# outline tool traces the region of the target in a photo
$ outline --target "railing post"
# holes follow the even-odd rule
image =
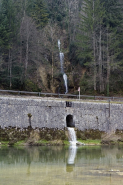
[[[109,100],[109,118],[110,116],[110,98]]]

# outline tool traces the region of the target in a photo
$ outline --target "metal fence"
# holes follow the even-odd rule
[[[51,93],[35,92],[22,91],[8,90],[1,90],[0,88],[0,94],[10,94],[14,95],[12,94],[17,95],[31,95],[36,96],[49,97],[53,97],[64,98],[79,99],[79,95],[73,94],[65,94]],[[123,97],[112,97],[100,96],[96,96],[90,95],[92,96],[88,95],[80,95],[80,99],[84,99],[99,100],[104,100],[119,101],[123,101]]]

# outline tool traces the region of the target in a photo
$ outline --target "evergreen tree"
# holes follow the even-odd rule
[[[95,92],[97,89],[97,66],[98,54],[98,50],[97,46],[99,46],[99,36],[101,32],[100,32],[102,28],[102,22],[105,12],[104,8],[102,3],[100,3],[100,0],[85,0],[83,3],[83,5],[81,15],[81,19],[79,27],[79,33],[77,37],[77,43],[78,49],[77,54],[78,52],[78,57],[85,62],[85,65],[90,67],[93,72],[93,85]],[[101,40],[100,43],[101,45]]]
[[[7,73],[6,78],[7,82],[9,77],[9,83],[10,89],[12,86],[12,68],[13,64],[12,63],[13,59],[12,59],[15,51],[13,49],[14,42],[15,44],[17,40],[17,33],[18,23],[16,17],[17,13],[14,1],[12,0],[2,0],[1,5],[1,10],[0,17],[1,21],[0,26],[0,34],[1,32],[0,42],[2,50],[2,57],[5,62],[3,65],[4,65],[4,69],[2,73]]]
[[[6,14],[5,14],[3,9],[0,13],[0,45],[1,51],[0,52],[4,51],[2,50],[4,49],[8,49],[9,48],[9,44],[10,32],[9,26]]]
[[[49,18],[54,22],[58,22],[56,23],[61,24],[64,19],[66,15],[65,6],[64,0],[46,0],[48,10],[49,16]]]
[[[121,57],[122,55],[122,48],[123,44],[122,40],[123,34],[123,23],[122,8],[123,8],[122,4],[118,4],[120,3],[116,0],[103,0],[104,4],[105,12],[106,12],[105,17],[103,21],[104,22],[106,38],[105,39],[106,57],[106,65],[107,63],[106,69],[107,73],[106,78],[107,94],[109,97],[110,85],[110,79],[111,69],[112,67],[115,68],[115,66],[119,67],[122,61]]]
[[[29,2],[28,7],[29,14],[30,14],[35,21],[37,26],[37,28],[43,28],[48,22],[48,15],[49,17],[48,12],[46,6],[43,0],[35,0],[31,2]]]

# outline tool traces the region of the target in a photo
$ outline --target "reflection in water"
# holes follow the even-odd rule
[[[84,184],[85,185],[119,185],[123,184],[123,147],[99,147],[101,146],[95,147],[90,147],[84,146],[76,148],[76,146],[70,146],[69,148],[59,147],[32,147],[12,148],[14,147],[6,148],[0,148],[0,181],[2,185],[21,185],[19,184],[30,185],[36,184],[41,185],[56,185],[54,184],[64,185],[68,184],[73,185],[77,184],[78,185]]]
[[[74,162],[76,155],[77,147],[72,145],[69,147],[69,153],[68,160],[68,164],[74,164]]]
[[[30,175],[30,170],[31,160],[30,153],[27,159],[28,168],[27,169],[27,174]]]
[[[68,158],[66,168],[67,173],[68,172],[72,172],[73,171],[75,156],[76,158],[77,146],[73,145],[72,144],[69,148]]]

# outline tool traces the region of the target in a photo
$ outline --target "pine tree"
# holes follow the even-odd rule
[[[12,86],[12,61],[13,45],[16,41],[17,37],[17,32],[18,24],[16,20],[16,17],[17,13],[15,5],[13,0],[2,0],[1,5],[1,12],[0,17],[1,21],[0,26],[1,37],[0,38],[0,42],[2,50],[2,55],[5,62],[6,60],[6,63],[4,65],[4,71],[8,72],[7,77],[9,77],[9,83],[10,89]],[[5,65],[6,64],[8,65]]]
[[[6,48],[7,50],[9,47],[9,41],[10,31],[7,18],[3,10],[1,13],[0,11],[0,45],[1,51],[0,52],[2,52],[2,50]]]
[[[106,78],[107,94],[109,97],[110,85],[110,80],[111,68],[114,66],[120,66],[121,61],[122,49],[123,42],[122,41],[123,33],[122,35],[123,29],[123,24],[122,7],[123,7],[122,4],[118,4],[120,3],[116,0],[103,0],[104,4],[104,6],[106,13],[105,17],[103,21],[105,26],[105,32],[106,36],[105,40],[106,56],[106,64],[107,64],[106,68],[107,74]]]
[[[58,24],[62,23],[62,22],[64,19],[66,15],[65,6],[64,0],[46,0],[48,12],[49,13],[49,17],[52,21],[53,22],[57,22]]]
[[[80,32],[77,37],[77,41],[78,49],[77,54],[78,52],[78,57],[85,61],[85,65],[90,67],[93,72],[93,85],[95,92],[97,89],[97,67],[98,51],[97,46],[100,44],[101,47],[101,40],[99,41],[101,35],[102,23],[105,12],[104,8],[102,3],[100,3],[100,0],[86,0],[83,2],[83,6],[81,14],[81,21],[79,26]],[[101,62],[100,63],[101,64],[98,64],[102,66]],[[100,57],[100,62],[101,61],[101,59]],[[101,50],[100,52],[102,52]],[[100,56],[101,57],[101,54]]]
[[[33,2],[30,7],[30,9],[31,15],[35,22],[36,22],[37,28],[43,28],[48,22],[48,15],[49,17],[46,6],[43,0],[37,0],[33,1]]]

